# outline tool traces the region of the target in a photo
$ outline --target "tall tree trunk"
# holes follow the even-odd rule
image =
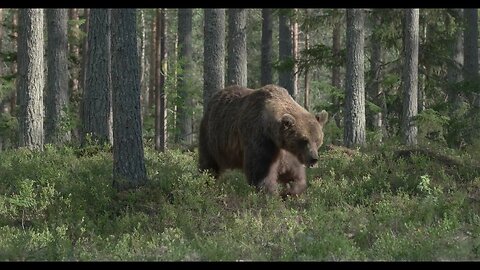
[[[385,107],[385,96],[383,91],[381,87],[381,83],[383,75],[382,69],[383,53],[380,39],[377,33],[373,32],[371,39],[371,60],[370,64],[372,77],[371,76],[370,89],[369,89],[371,101],[382,109],[381,111],[373,113],[372,118],[372,125],[375,131],[380,131],[382,137],[386,135],[386,130],[384,125],[384,121],[382,112]],[[376,30],[380,28],[382,23],[381,18],[379,14],[375,14],[373,17],[373,24]],[[380,138],[381,142],[383,138]]]
[[[75,23],[69,28],[70,36],[73,42],[68,43],[69,55],[72,63],[70,68],[71,74],[69,82],[71,91],[71,95],[77,95],[79,88],[79,81],[82,77],[79,70],[80,70],[79,65],[80,61],[79,38],[78,33],[79,35],[79,27],[77,23]],[[69,9],[69,20],[74,21],[79,20],[79,14],[78,9],[72,8],[74,9]],[[78,73],[81,76],[77,76]]]
[[[81,124],[76,126],[72,129],[72,138],[76,141],[82,141],[82,137],[83,121],[83,112],[85,99],[84,98],[85,89],[86,81],[86,68],[88,61],[88,39],[89,17],[90,9],[85,8],[83,11],[83,17],[85,21],[81,26],[81,31],[86,34],[79,41],[79,52],[80,56],[79,60],[80,66],[79,70],[77,74],[78,82],[78,89],[77,93],[72,90],[70,98],[71,106],[74,107],[77,114],[78,119]],[[73,73],[71,76],[74,77]]]
[[[335,23],[333,28],[332,35],[332,45],[333,55],[336,59],[340,57],[341,43],[341,21]],[[334,65],[332,68],[331,84],[338,89],[342,88],[341,84],[340,65]],[[341,126],[341,114],[337,113],[334,117],[335,122],[338,128]],[[341,107],[339,98],[334,97],[333,104],[336,104],[337,109]]]
[[[469,82],[473,83],[477,81],[479,73],[478,54],[478,9],[464,9],[465,24],[464,41],[464,79]],[[476,107],[480,107],[480,93],[478,89],[477,88],[471,97],[472,104]]]
[[[150,76],[148,100],[147,104],[148,104],[147,108],[146,109],[148,113],[152,107],[153,109],[155,102],[155,96],[156,68],[157,45],[157,23],[156,14],[153,20],[152,19],[151,34],[150,59]]]
[[[43,18],[44,14],[42,9],[20,9],[19,14],[18,60],[18,84],[20,105],[19,120],[19,145],[32,149],[43,149],[44,141],[43,121],[44,117],[43,95],[44,81],[44,51]]]
[[[112,126],[111,103],[111,64],[110,41],[111,37],[110,32],[110,9],[91,9],[89,16],[88,41],[86,75],[85,87],[83,101],[83,120],[82,143],[86,143],[86,135],[91,134],[93,140],[99,143],[112,143]]]
[[[292,31],[291,29],[292,37],[292,53],[293,69],[292,74],[293,72],[293,84],[295,96],[297,97],[298,93],[298,77],[297,70],[298,72],[296,61],[298,57],[298,50],[299,45],[298,38],[298,25],[297,18],[298,14],[298,9],[294,9],[294,15],[292,23],[291,21],[291,25]]]
[[[309,110],[309,95],[310,91],[309,72],[309,68],[310,67],[306,66],[304,72],[304,106],[306,110]],[[309,50],[309,27],[307,24],[304,35],[305,41],[305,50]],[[306,16],[309,16],[308,11],[307,9],[306,12]]]
[[[139,61],[137,47],[136,22],[136,9],[113,9],[111,12],[112,29],[112,40],[111,44],[112,60],[113,120],[114,139],[113,150],[113,186],[120,190],[124,190],[138,187],[146,183],[147,178],[142,137],[140,100],[140,88]]]
[[[48,68],[46,94],[46,98],[45,139],[46,143],[62,144],[70,140],[70,131],[65,130],[62,126],[68,115],[68,101],[69,97],[68,88],[68,61],[67,57],[68,51],[68,34],[67,30],[68,14],[66,9],[47,9],[47,28],[48,32],[47,47],[47,64]]]
[[[261,85],[273,84],[272,64],[273,50],[272,46],[273,38],[273,26],[272,9],[262,9],[262,36],[261,59]]]
[[[166,25],[167,21],[165,9],[157,9],[157,29],[158,29],[156,38],[157,42],[156,65],[156,73],[155,71],[156,81],[155,124],[155,147],[157,151],[165,152],[167,141],[167,117],[166,100],[165,83],[167,68],[167,58],[166,37],[167,39],[166,30]]]
[[[427,70],[429,70],[428,66],[424,63],[419,62],[418,71],[418,86],[417,97],[418,95],[417,104],[418,104],[417,113],[420,113],[425,110],[426,106],[426,96],[425,92],[427,77]],[[423,54],[421,50],[425,47],[423,44],[427,42],[427,37],[428,23],[424,21],[423,25],[419,25],[419,55]]]
[[[178,75],[178,92],[179,100],[177,110],[177,125],[180,129],[178,141],[186,145],[190,145],[193,143],[192,116],[193,101],[190,93],[189,96],[189,84],[190,86],[189,74],[192,74],[193,68],[193,61],[192,31],[193,9],[178,9],[178,45],[180,49],[179,54],[180,72]]]
[[[462,32],[459,27],[454,34],[454,39],[452,43],[451,51],[451,57],[450,61],[447,66],[448,95],[448,100],[450,105],[452,105],[455,111],[460,107],[461,99],[458,88],[455,84],[462,80],[462,71],[464,59],[463,56],[463,37]],[[449,12],[452,16],[457,26],[462,24],[463,20],[463,14],[462,9],[450,9]]]
[[[227,43],[228,54],[227,83],[230,85],[235,84],[246,87],[247,85],[247,51],[246,40],[247,36],[246,29],[248,10],[246,9],[228,9],[228,45]]]
[[[297,98],[297,92],[294,83],[294,79],[293,64],[289,65],[294,62],[293,61],[292,37],[291,33],[290,22],[289,16],[280,10],[279,17],[279,59],[282,64],[287,64],[282,67],[279,72],[279,85],[287,89],[291,96],[295,99]]]
[[[3,9],[0,9],[0,51],[3,51],[2,44],[3,46],[3,39],[4,33],[3,28],[3,19],[4,21],[3,13]],[[3,76],[3,58],[0,58],[0,76]]]
[[[11,67],[11,74],[16,78],[14,78],[15,91],[12,91],[12,93],[10,101],[10,111],[11,115],[15,116],[17,114],[16,110],[17,102],[17,98],[19,90],[17,77],[17,67],[18,59],[17,59],[12,62]],[[18,41],[18,10],[12,10],[12,37],[13,51],[18,51],[18,45],[17,47]]]
[[[204,80],[203,103],[204,111],[205,114],[211,96],[217,91],[224,88],[225,84],[225,76],[224,72],[225,64],[225,9],[205,9],[204,12]]]
[[[138,50],[139,50],[140,72],[140,78],[141,100],[141,108],[145,107],[145,103],[147,91],[146,78],[145,73],[146,75],[145,52],[146,35],[145,24],[145,18],[144,13],[142,9],[138,9],[139,20],[140,22],[139,28],[140,34],[138,38],[139,40],[139,46]],[[143,113],[141,114],[142,118],[142,124],[143,122],[143,118],[144,114]]]
[[[2,44],[3,46],[3,9],[0,9],[0,51],[3,51]],[[7,103],[4,103],[3,100],[0,100],[0,114],[4,112],[4,111],[8,111]],[[3,60],[4,59],[0,58],[0,77],[3,76]],[[3,148],[4,142],[3,144],[4,139],[1,135],[0,137],[0,153],[3,149]]]
[[[90,21],[90,9],[85,8],[84,10],[84,14],[85,22],[82,26],[82,31],[86,34],[84,38],[81,46],[80,49],[82,56],[80,72],[79,77],[79,85],[80,91],[84,91],[85,87],[86,77],[86,68],[88,60],[88,40],[89,40],[88,36],[88,32]]]
[[[402,135],[404,144],[409,145],[417,145],[417,127],[412,119],[417,115],[418,105],[417,107],[418,75],[418,60],[419,38],[419,9],[405,9],[405,24],[404,51],[405,59],[403,79],[404,91],[402,121]]]
[[[347,57],[346,80],[345,122],[344,135],[344,142],[345,146],[351,148],[358,145],[362,146],[366,144],[365,123],[365,103],[364,68],[364,11],[360,9],[347,9]]]

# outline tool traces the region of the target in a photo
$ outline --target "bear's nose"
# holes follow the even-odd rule
[[[318,162],[318,158],[310,158],[308,162],[308,165],[311,167],[317,163]]]

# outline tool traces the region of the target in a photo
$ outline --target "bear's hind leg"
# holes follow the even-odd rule
[[[216,179],[218,178],[220,174],[220,170],[218,165],[216,161],[214,159],[209,153],[209,152],[204,149],[199,148],[199,169],[202,173],[202,171],[207,171],[213,175]]]

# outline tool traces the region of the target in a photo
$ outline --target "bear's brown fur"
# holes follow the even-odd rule
[[[323,111],[317,116],[310,113],[292,99],[285,88],[274,85],[268,85],[256,90],[246,88],[235,85],[226,88],[214,94],[208,104],[201,123],[199,138],[199,169],[208,170],[217,177],[227,169],[243,169],[249,184],[253,185],[260,189],[264,188],[267,192],[278,193],[277,187],[278,183],[287,184],[287,188],[281,193],[283,196],[300,194],[306,189],[305,165],[314,165],[318,159],[318,148],[323,144],[323,127],[328,119],[328,113]]]

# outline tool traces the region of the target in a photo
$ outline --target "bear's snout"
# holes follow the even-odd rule
[[[318,153],[317,153],[314,151],[313,151],[309,153],[306,159],[307,162],[306,162],[309,167],[311,167],[315,165],[318,161]]]
[[[309,167],[311,167],[315,165],[318,161],[318,158],[310,158],[307,162]]]

